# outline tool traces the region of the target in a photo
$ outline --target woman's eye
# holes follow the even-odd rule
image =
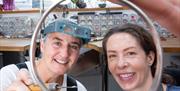
[[[137,54],[136,52],[129,52],[128,51],[127,56],[133,56]]]
[[[117,59],[117,55],[108,55],[108,60],[111,61],[116,61]]]
[[[109,55],[108,58],[115,58],[117,56],[115,55]]]

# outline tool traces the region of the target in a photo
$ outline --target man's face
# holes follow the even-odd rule
[[[48,71],[54,74],[62,75],[68,71],[77,60],[79,55],[80,47],[81,43],[80,39],[79,39],[67,34],[56,32],[55,32],[47,35],[47,39],[45,41],[41,41],[41,48],[42,56],[42,60],[46,66]]]

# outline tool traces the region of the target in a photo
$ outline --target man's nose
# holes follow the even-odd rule
[[[61,57],[66,58],[69,56],[70,56],[69,48],[68,47],[64,47],[60,49],[61,53],[60,51],[61,54]]]

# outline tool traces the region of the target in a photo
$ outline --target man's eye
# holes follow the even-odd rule
[[[59,42],[54,42],[54,44],[57,48],[58,47],[62,44]]]
[[[79,50],[81,48],[77,45],[70,45],[70,48],[77,50]]]

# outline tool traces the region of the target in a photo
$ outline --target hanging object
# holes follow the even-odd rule
[[[75,4],[80,0],[70,0]]]
[[[78,0],[76,3],[76,6],[79,8],[85,8],[86,7],[86,3],[82,0]]]
[[[98,2],[100,3],[97,5],[101,8],[105,8],[106,6],[106,0],[100,0]]]

